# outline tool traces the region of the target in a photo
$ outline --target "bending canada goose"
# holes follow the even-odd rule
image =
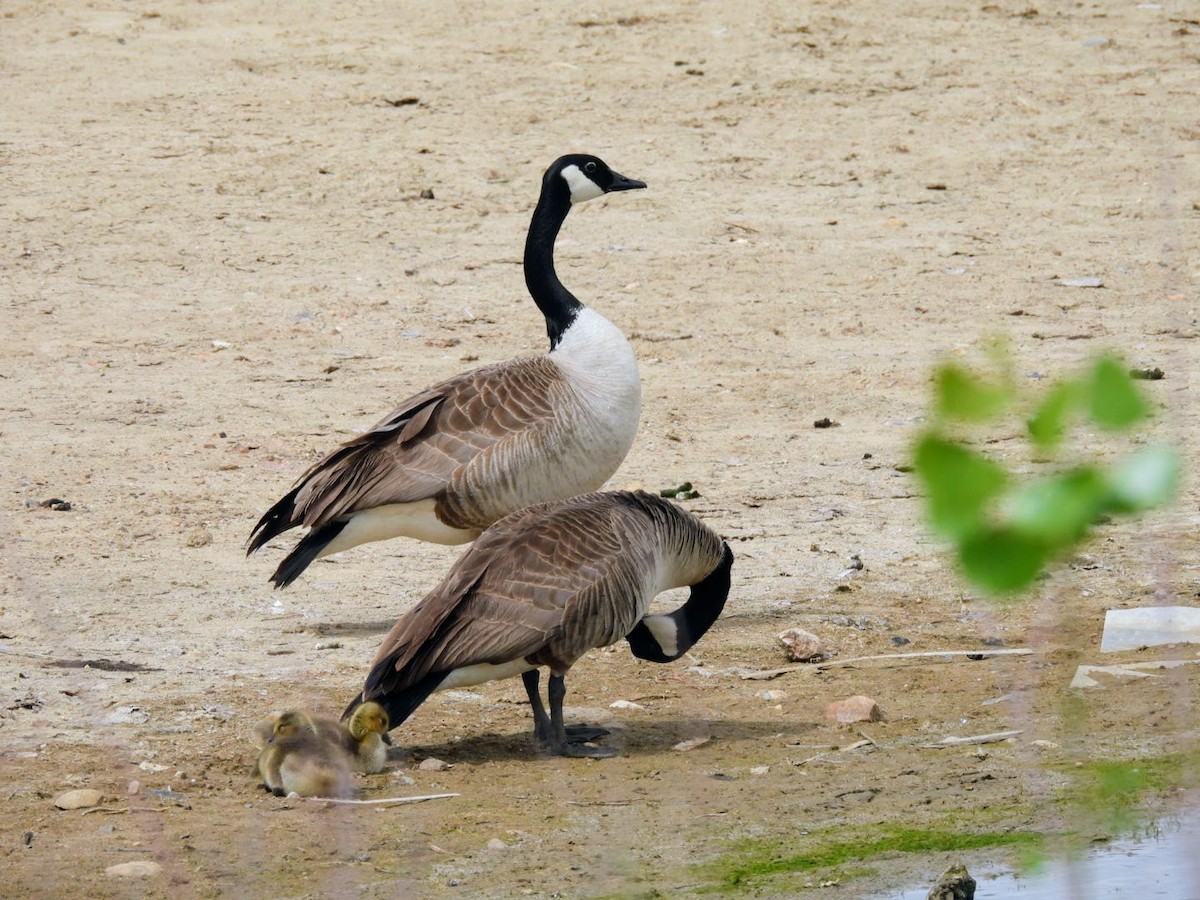
[[[265,787],[277,796],[287,796],[293,793],[303,796],[334,798],[349,798],[352,793],[351,775],[347,753],[320,736],[312,719],[300,711],[287,711],[274,720],[271,734],[260,754],[255,768]],[[256,737],[261,735],[256,728]]]
[[[599,488],[616,470],[632,445],[640,412],[641,388],[633,350],[618,328],[580,302],[558,281],[553,260],[554,241],[572,205],[612,192],[643,188],[645,183],[621,176],[596,157],[570,154],[557,160],[544,173],[540,198],[530,222],[524,257],[525,282],[545,320],[550,343],[549,354],[515,359],[463,373],[415,395],[361,436],[344,443],[306,471],[291,490],[262,516],[248,541],[248,555],[284,531],[303,525],[310,529],[270,578],[278,588],[292,583],[313,560],[370,541],[405,536],[446,544],[466,543],[506,514],[539,501],[560,499]]]
[[[387,710],[393,727],[403,723],[432,692],[521,674],[533,710],[536,739],[555,755],[602,757],[615,755],[616,750],[582,744],[603,732],[584,728],[573,734],[563,726],[562,711],[566,672],[584,653],[627,637],[635,656],[663,663],[678,658],[705,633],[721,612],[728,594],[733,553],[715,532],[676,505],[645,492],[603,492],[542,504],[512,513],[485,531],[430,594],[398,621],[380,646],[360,696],[346,709],[374,699]],[[690,599],[669,615],[646,615],[652,598],[664,590],[691,585]],[[538,667],[549,667],[549,717],[539,696],[538,685]]]
[[[390,726],[388,714],[377,702],[367,702],[358,706],[345,723],[326,718],[313,718],[318,735],[346,752],[349,756],[355,770],[364,774],[377,774],[384,770],[387,757],[387,748],[392,742],[388,733]]]

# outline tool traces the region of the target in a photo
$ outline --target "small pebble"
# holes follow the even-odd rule
[[[497,851],[508,849],[508,845],[503,841],[497,838],[491,838],[487,844],[487,849]]]
[[[439,759],[430,757],[424,760],[419,764],[417,768],[422,771],[440,771],[447,770],[453,766]]]
[[[93,789],[78,789],[63,793],[56,798],[54,803],[57,808],[64,810],[84,809],[97,806],[102,802],[103,796],[100,791]]]
[[[162,866],[151,860],[136,860],[110,866],[105,869],[105,873],[110,876],[129,878],[143,878],[156,876],[162,872]]]
[[[769,766],[762,765],[764,766],[759,766],[753,767],[749,770],[752,775],[759,776],[768,774],[770,770]]]
[[[207,546],[212,543],[213,538],[210,532],[206,529],[202,527],[198,527],[188,534],[186,541],[186,545],[190,548],[197,548]]]
[[[819,637],[801,628],[794,627],[779,633],[778,639],[784,647],[789,660],[795,662],[807,662],[821,660],[828,656],[824,646]]]
[[[150,718],[149,713],[137,706],[122,706],[115,709],[101,720],[104,725],[139,725],[147,723]]]
[[[709,742],[712,739],[709,737],[699,737],[683,741],[673,746],[674,751],[686,752],[697,748]]]
[[[778,702],[787,698],[787,692],[780,690],[773,689],[763,691],[758,694],[758,697],[763,700],[769,702]]]
[[[961,864],[955,864],[946,870],[927,894],[926,900],[974,900],[977,883],[969,874],[968,870]]]

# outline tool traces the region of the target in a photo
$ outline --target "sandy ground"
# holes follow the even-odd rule
[[[0,390],[3,502],[0,506],[0,863],[6,896],[679,897],[722,883],[739,859],[773,846],[781,857],[892,825],[960,831],[1097,830],[1068,803],[1075,763],[1195,749],[1197,675],[1190,669],[1070,696],[1074,665],[1095,660],[1105,608],[1196,602],[1197,486],[1191,477],[1173,511],[1104,526],[1084,554],[1055,569],[1028,603],[994,607],[960,584],[940,544],[925,536],[916,486],[900,469],[925,412],[929,369],[945,356],[981,363],[989,336],[1007,335],[1021,377],[1066,373],[1105,347],[1167,375],[1145,386],[1160,414],[1136,439],[1177,441],[1195,470],[1200,151],[1196,101],[1200,24],[1190,3],[908,3],[896,14],[870,2],[500,3],[97,2],[0,6]],[[333,809],[264,796],[249,777],[251,724],[286,705],[335,710],[357,689],[382,630],[436,581],[459,551],[395,540],[318,563],[290,590],[272,593],[266,579],[291,541],[246,560],[241,549],[256,518],[310,461],[425,385],[471,365],[543,349],[544,324],[524,293],[518,261],[541,171],[560,152],[591,151],[650,189],[597,201],[571,215],[558,246],[563,281],[630,335],[642,365],[646,405],[639,440],[612,485],[657,488],[692,480],[703,496],[686,505],[723,533],[738,554],[728,612],[687,660],[666,667],[640,663],[621,647],[588,656],[570,681],[568,703],[611,723],[620,757],[597,762],[534,757],[519,682],[435,697],[394,735],[407,751],[361,785],[364,798],[454,791],[458,798],[389,809]],[[775,634],[795,624],[817,632],[841,658],[910,651],[1033,648],[1030,657],[805,670],[763,683],[737,674],[783,664]],[[888,856],[845,870],[759,880],[741,889],[759,896],[849,897],[936,877],[948,858]],[[856,729],[824,721],[825,703],[860,692],[876,698],[886,720]],[[942,737],[1014,730],[1018,739],[984,748],[926,749]],[[79,786],[105,793],[98,811],[58,811],[52,798]],[[127,860],[156,860],[163,873],[132,883],[104,871]],[[988,449],[1030,472],[1014,428]],[[1187,647],[1118,655],[1117,659],[1195,656]],[[1057,285],[1076,276],[1102,278],[1099,290]],[[453,765],[435,773],[414,768],[429,756]],[[839,578],[852,553],[866,568]]]

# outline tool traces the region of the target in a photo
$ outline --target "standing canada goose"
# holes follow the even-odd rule
[[[256,769],[266,788],[278,796],[287,796],[293,793],[303,796],[334,798],[348,798],[353,794],[348,756],[344,751],[320,736],[312,719],[304,713],[294,710],[283,713],[274,720],[271,733],[258,758]]]
[[[441,583],[391,629],[379,649],[360,696],[348,706],[347,715],[360,703],[375,700],[387,710],[393,727],[403,723],[431,693],[521,674],[534,716],[536,739],[555,756],[611,757],[617,751],[584,743],[604,731],[564,728],[562,709],[567,671],[584,653],[627,637],[634,655],[657,663],[676,660],[704,634],[721,612],[729,591],[733,553],[715,532],[673,503],[644,492],[602,492],[541,504],[511,514],[487,529],[459,559]],[[663,590],[691,585],[690,598],[671,614],[646,615],[652,599]],[[539,696],[538,685],[538,667],[549,667],[549,717]]]
[[[349,720],[343,723],[330,718],[313,718],[318,735],[340,748],[348,754],[355,770],[364,774],[377,774],[384,770],[387,757],[387,748],[392,742],[388,733],[390,726],[388,714],[378,703],[368,702],[357,706]]]
[[[525,245],[524,270],[528,291],[544,316],[551,347],[547,354],[509,360],[463,373],[415,395],[365,433],[342,444],[305,472],[290,491],[261,517],[248,542],[248,555],[284,531],[301,525],[310,529],[270,577],[277,588],[291,584],[313,560],[363,543],[400,536],[446,544],[466,543],[506,514],[543,500],[561,499],[599,488],[616,470],[631,447],[640,414],[641,388],[634,351],[618,328],[582,303],[557,279],[553,255],[555,239],[572,205],[612,192],[643,188],[645,183],[622,176],[593,155],[563,155],[546,170]]]

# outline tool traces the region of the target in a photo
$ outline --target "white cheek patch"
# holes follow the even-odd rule
[[[570,165],[563,169],[562,176],[569,186],[571,204],[584,202],[602,196],[603,190],[589,178],[575,165]]]
[[[677,625],[670,616],[660,615],[662,616],[647,616],[642,620],[659,646],[665,656],[672,657],[678,655],[678,632]]]

